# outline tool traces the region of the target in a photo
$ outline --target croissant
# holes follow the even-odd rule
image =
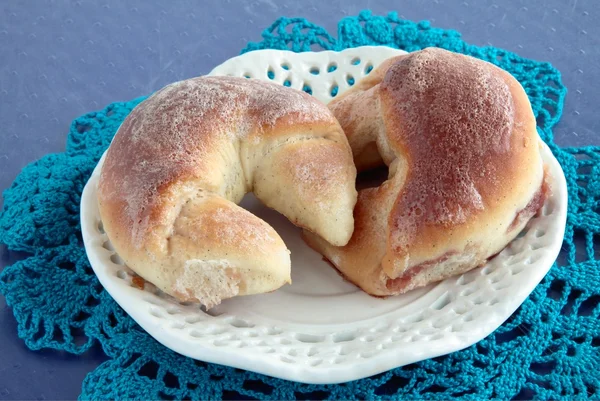
[[[362,171],[386,164],[389,169],[389,178],[378,187],[360,190],[354,212],[355,230],[348,244],[341,247],[329,243],[317,234],[305,232],[305,238],[309,245],[321,253],[349,280],[370,294],[378,296],[396,295],[462,273],[482,265],[514,239],[543,204],[548,192],[534,115],[524,89],[510,74],[487,62],[441,49],[430,48],[387,60],[382,65],[329,105],[347,135],[358,171]]]
[[[350,147],[340,126],[327,107],[305,93],[271,83],[232,77],[201,77],[175,83],[163,88],[137,106],[123,122],[108,150],[101,173],[98,189],[99,208],[105,230],[115,249],[129,267],[143,278],[179,300],[196,302],[211,307],[230,297],[272,291],[291,281],[289,252],[279,235],[264,221],[237,205],[247,192],[251,192],[267,206],[283,214],[293,223],[339,246],[347,243],[353,231],[353,210],[357,194],[354,186],[356,174]]]

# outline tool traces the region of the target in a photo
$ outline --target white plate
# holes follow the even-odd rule
[[[561,247],[566,219],[567,191],[563,172],[548,148],[544,147],[543,156],[551,174],[552,195],[546,202],[539,216],[530,222],[525,232],[485,266],[465,274],[400,296],[384,299],[370,297],[346,282],[316,253],[307,247],[300,238],[300,231],[279,214],[262,206],[251,196],[245,198],[242,205],[271,224],[282,237],[292,253],[292,284],[270,294],[236,298],[224,302],[208,314],[195,305],[182,305],[149,285],[142,291],[131,284],[132,274],[115,253],[102,229],[96,198],[101,161],[84,189],[81,204],[81,222],[84,242],[91,265],[103,286],[127,313],[158,341],[176,352],[197,359],[236,367],[290,380],[309,383],[339,383],[367,377],[400,366],[460,350],[477,342],[499,327],[520,305],[550,269]],[[229,60],[212,71],[212,75],[245,76],[282,83],[287,80],[298,90],[309,84],[315,96],[325,102],[331,100],[331,88],[338,87],[339,94],[349,87],[348,78],[361,79],[369,69],[389,57],[404,52],[386,47],[360,47],[339,52],[299,53],[269,50],[252,52]],[[326,72],[333,63],[338,67],[334,72]]]

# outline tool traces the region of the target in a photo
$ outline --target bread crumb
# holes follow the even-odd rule
[[[133,277],[132,278],[132,285],[136,288],[141,289],[139,290],[144,290],[146,281],[140,276],[135,276]]]

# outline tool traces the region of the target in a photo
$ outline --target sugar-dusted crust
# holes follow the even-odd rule
[[[290,281],[290,253],[276,232],[267,223],[236,205],[251,190],[266,205],[279,211],[295,223],[322,236],[334,244],[343,245],[349,240],[353,229],[352,210],[356,200],[354,185],[356,173],[348,143],[338,123],[326,106],[305,93],[270,83],[233,77],[200,77],[172,84],[159,91],[136,107],[122,124],[108,151],[101,174],[98,191],[100,211],[106,231],[117,251],[134,271],[164,291],[182,300],[197,300],[209,307],[231,296],[271,291]]]
[[[543,203],[547,192],[543,184],[544,173],[534,115],[524,90],[510,74],[487,62],[439,49],[429,49],[389,59],[353,88],[329,105],[348,137],[359,170],[371,168],[384,163],[389,166],[389,178],[380,187],[360,190],[354,214],[355,230],[349,243],[343,247],[332,246],[315,235],[306,233],[307,242],[335,265],[348,279],[373,295],[393,295],[469,270],[482,264],[514,238]]]

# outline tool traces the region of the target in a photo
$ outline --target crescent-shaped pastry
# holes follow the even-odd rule
[[[385,164],[389,167],[389,178],[379,187],[360,190],[355,212],[355,230],[349,243],[342,247],[330,244],[317,235],[306,233],[307,242],[326,257],[346,278],[372,295],[383,296],[398,294],[465,272],[483,264],[511,241],[544,203],[547,191],[534,114],[523,88],[510,74],[487,62],[441,49],[429,48],[424,50],[390,59],[329,105],[347,135],[359,171]]]
[[[135,108],[120,127],[107,153],[102,170],[98,190],[99,209],[105,230],[116,250],[130,268],[157,287],[181,301],[194,301],[210,307],[229,297],[272,291],[291,281],[289,252],[279,235],[264,221],[237,205],[247,192],[251,192],[266,205],[282,213],[293,223],[315,233],[336,245],[345,245],[353,232],[353,210],[356,200],[355,180],[356,172],[347,140],[338,123],[326,106],[305,93],[274,84],[250,79],[227,77],[201,77],[175,83],[160,90]]]

